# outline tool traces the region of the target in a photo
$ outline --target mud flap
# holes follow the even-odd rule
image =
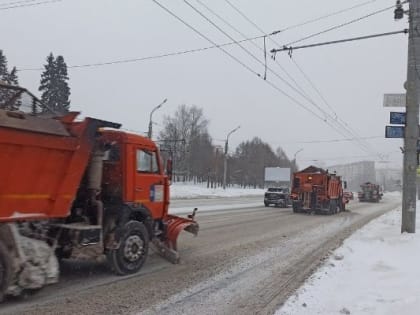
[[[188,218],[184,218],[176,216],[171,215],[167,215],[164,221],[166,228],[166,233],[165,237],[163,241],[155,239],[153,243],[157,248],[162,256],[166,259],[175,264],[179,263],[180,258],[177,249],[177,239],[180,232],[184,230],[197,236],[199,229],[199,225],[194,219],[196,208],[192,215],[188,216]]]

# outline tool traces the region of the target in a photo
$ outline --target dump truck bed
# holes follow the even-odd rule
[[[14,221],[22,219],[62,218],[68,216],[83,175],[87,166],[97,130],[101,125],[99,120],[88,118],[81,122],[74,122],[78,113],[72,113],[60,119],[48,118],[41,118],[21,113],[0,111],[0,222]]]

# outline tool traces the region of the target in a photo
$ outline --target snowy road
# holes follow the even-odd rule
[[[150,256],[145,266],[139,274],[128,277],[117,277],[110,275],[104,266],[99,264],[78,264],[67,262],[62,266],[63,275],[59,284],[49,287],[26,299],[10,301],[0,307],[0,314],[189,314],[272,314],[319,264],[328,252],[356,229],[375,217],[398,206],[400,202],[398,198],[390,197],[378,204],[361,204],[355,202],[349,206],[350,211],[334,216],[312,216],[292,213],[291,209],[256,207],[251,204],[260,202],[260,198],[242,197],[236,200],[208,201],[208,205],[199,200],[172,203],[174,209],[193,207],[200,201],[203,208],[210,207],[209,211],[200,211],[197,218],[200,224],[200,233],[196,239],[185,232],[179,241],[182,264],[173,265],[154,255]],[[221,204],[230,204],[238,203],[251,205],[242,209],[218,210]]]

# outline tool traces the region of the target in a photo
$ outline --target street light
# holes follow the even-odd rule
[[[298,153],[299,153],[304,150],[303,149],[302,147],[301,149],[300,149],[294,153],[293,164],[293,170],[290,175],[291,181],[292,183],[293,181],[293,173],[297,171],[296,157]]]
[[[227,167],[227,163],[228,147],[228,143],[230,135],[236,131],[241,127],[239,126],[229,132],[227,135],[225,143],[225,148],[224,161],[224,165],[223,182],[223,189],[226,189],[226,185]]]
[[[164,104],[168,101],[167,100],[166,97],[164,100],[151,111],[149,120],[148,137],[148,138],[152,138],[152,124],[153,126],[152,117],[153,113],[158,109]]]
[[[300,149],[294,153],[294,162],[296,159],[297,154],[303,151],[303,148]]]
[[[294,166],[297,167],[296,162],[296,158],[297,154],[303,151],[303,148],[300,149],[294,153],[294,157],[293,162]]]

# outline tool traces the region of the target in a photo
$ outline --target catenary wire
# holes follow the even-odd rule
[[[71,65],[66,68],[70,68],[68,69],[95,67],[109,65],[129,63],[151,60],[159,59],[167,57],[182,55],[204,51],[216,48],[223,47],[231,46],[236,44],[236,42],[229,42],[221,44],[217,44],[210,46],[199,48],[179,51],[166,53],[162,54],[148,56],[137,58],[126,59],[116,60],[105,62],[91,63],[75,65]],[[261,35],[253,37],[244,39],[238,42],[242,43],[244,42],[251,41],[263,38],[270,35]],[[21,68],[23,69],[16,69],[21,72],[26,71],[41,71],[45,68]]]
[[[332,111],[335,116],[335,119],[340,119],[340,122],[337,122],[341,128],[347,129],[347,133],[356,138],[360,137],[346,122],[339,118],[337,114],[329,104],[319,90],[310,79],[296,63],[295,64],[304,76],[314,89],[320,96],[321,98],[327,106]],[[236,6],[232,4],[229,0],[225,0],[234,10],[252,25],[258,30],[263,33],[264,33],[263,29],[260,27],[246,15]],[[369,151],[373,152],[374,150],[364,143],[362,141],[358,141],[359,145],[363,147]],[[277,45],[280,45],[272,38],[269,39]],[[195,1],[201,1],[197,0]]]
[[[290,42],[284,45],[285,46],[289,46],[306,40],[338,29],[355,23],[387,11],[395,8],[395,5],[393,5],[370,13],[361,17],[342,23],[318,32],[311,34],[296,40]]]
[[[186,0],[183,1],[200,15],[216,28],[232,40],[235,40],[228,34],[207,17],[200,11],[192,5]],[[324,122],[339,133],[344,136],[343,132],[341,128],[338,128],[329,122],[326,117],[324,119],[320,119]],[[261,61],[240,44],[237,46],[239,46],[248,54],[256,60],[256,61],[261,63]],[[284,81],[286,81],[284,79],[279,76],[273,71],[269,68],[270,72],[272,73]],[[292,88],[302,96],[304,96],[299,91],[289,84],[290,87]],[[312,102],[312,105],[316,106],[322,113],[322,110],[317,104]],[[311,99],[307,101],[311,102]],[[363,149],[366,150],[366,148]],[[284,82],[287,83],[289,82]]]
[[[248,37],[231,23],[224,18],[219,14],[212,9],[207,5],[200,0],[196,0],[197,4],[198,3],[225,24],[227,25],[237,33],[240,34],[243,38],[247,38]],[[295,85],[298,89],[308,97],[309,97],[298,83],[282,65],[277,60],[273,60],[278,66]],[[259,50],[265,54],[266,50],[262,48],[256,42],[252,41],[249,43],[251,44]],[[267,65],[266,61],[264,61],[264,64]]]
[[[317,22],[349,11],[368,5],[377,1],[378,0],[371,0],[356,5],[339,10],[319,17],[315,18],[296,24],[286,27],[280,30],[279,32],[283,32],[303,26]],[[229,0],[225,0],[225,2],[229,4],[234,10],[251,24],[255,27],[262,32],[261,28],[245,15]]]
[[[46,4],[50,3],[54,3],[64,1],[62,0],[49,0],[47,1],[42,1],[33,3],[19,4],[13,5],[6,7],[0,7],[0,11],[2,10],[17,9],[15,8],[31,7]]]
[[[68,66],[68,68],[87,68],[103,66],[119,64],[138,62],[157,59],[174,56],[186,54],[199,52],[220,47],[235,45],[237,42],[230,42],[222,44],[193,49],[167,53],[163,54],[134,58],[126,58],[118,60],[114,60],[103,62],[98,62],[75,65]],[[320,17],[287,27],[282,30],[277,30],[270,33],[262,36],[257,36],[238,41],[240,43],[257,40],[266,37],[271,39],[271,36],[292,29],[315,22],[350,10],[367,4],[377,0],[373,0],[352,7],[328,14]],[[26,71],[41,71],[45,68],[39,67],[37,68],[33,67],[31,68],[20,68],[17,70],[21,72]],[[55,0],[58,1],[63,1],[61,0]]]
[[[186,26],[199,35],[214,45],[219,46],[215,42],[202,33],[173,12],[156,0],[152,0],[155,4]],[[307,111],[321,120],[324,120],[324,118],[316,113],[293,97],[275,85],[275,84],[268,80],[262,81],[265,82],[273,88]],[[261,75],[224,49],[223,47],[218,47],[221,51],[227,55],[236,62],[242,66],[247,70],[261,79]]]

